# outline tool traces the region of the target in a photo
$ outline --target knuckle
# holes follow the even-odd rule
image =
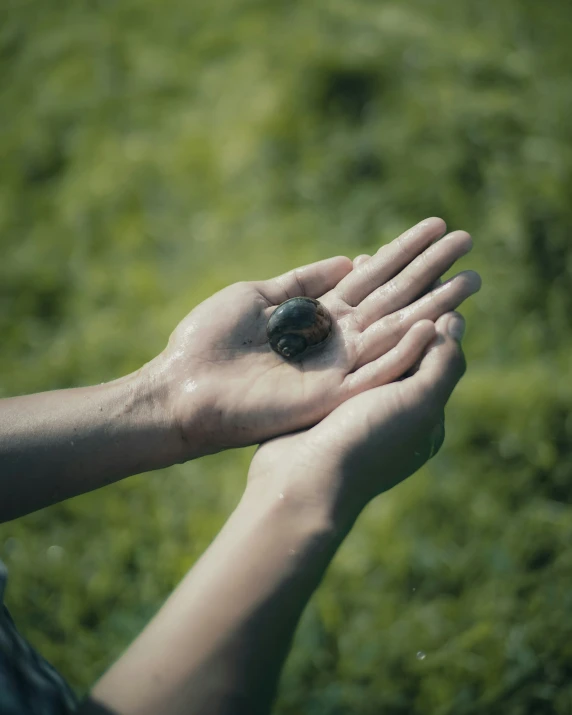
[[[408,235],[398,237],[395,242],[395,248],[396,256],[400,259],[404,260],[408,260],[410,255],[409,246]]]
[[[367,314],[364,314],[364,311],[358,308],[354,308],[353,311],[353,319],[355,327],[360,335],[365,331],[369,324]]]
[[[388,281],[387,283],[378,289],[378,298],[381,300],[387,296],[391,301],[392,296],[398,296],[402,292],[403,288],[403,279],[398,276]]]
[[[384,331],[392,343],[393,347],[401,340],[407,329],[406,323],[405,322],[406,318],[403,312],[400,311],[387,317],[384,321],[386,327]]]
[[[300,296],[304,295],[302,269],[297,268],[292,271],[292,277],[296,292],[298,291],[296,295]]]
[[[429,247],[418,256],[415,260],[416,267],[418,267],[421,271],[426,270],[432,266],[433,261],[435,254],[438,249],[438,243],[436,247],[433,245]]]
[[[363,365],[368,362],[367,357],[368,349],[366,344],[362,332],[356,338],[354,343],[356,358],[356,365]]]
[[[427,295],[427,301],[432,311],[437,311],[439,314],[445,311],[448,305],[447,300],[447,296],[444,292],[438,288]]]
[[[237,293],[246,293],[250,291],[252,287],[253,283],[246,281],[237,281],[231,286]]]
[[[367,286],[373,289],[377,282],[377,266],[375,260],[371,260],[363,264],[360,269],[363,273]]]

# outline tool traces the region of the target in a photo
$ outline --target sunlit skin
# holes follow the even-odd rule
[[[473,247],[470,235],[461,230],[443,236],[447,227],[441,219],[434,218],[421,222],[370,257],[359,256],[355,265],[346,257],[331,258],[266,281],[237,283],[219,292],[194,309],[174,330],[166,350],[143,369],[162,395],[170,416],[179,426],[188,446],[188,456],[254,443],[315,424],[344,401],[364,391],[391,382],[408,370],[407,356],[413,353],[418,357],[435,334],[429,322],[409,332],[414,323],[437,320],[441,315],[454,309],[480,288],[480,277],[472,271],[463,272],[429,291],[437,279]],[[292,362],[272,352],[266,338],[267,319],[281,302],[300,294],[320,300],[333,316],[333,333],[326,343]]]
[[[343,512],[344,520],[352,522],[370,500],[407,478],[439,451],[445,437],[443,409],[453,389],[465,371],[465,360],[459,344],[464,332],[464,320],[455,312],[442,315],[436,322],[422,321],[409,331],[432,336],[429,347],[418,356],[413,350],[404,353],[404,365],[413,366],[419,359],[419,369],[415,366],[410,377],[363,392],[340,405],[313,428],[271,440],[260,446],[252,461],[249,474],[250,481],[266,480],[268,490],[304,501],[321,503],[325,501],[338,513]]]
[[[232,285],[201,304],[176,328],[165,351],[133,374],[103,385],[0,400],[0,518],[6,520],[138,472],[159,468],[232,446],[262,443],[253,459],[244,496],[219,536],[120,660],[103,676],[79,711],[88,715],[187,715],[207,713],[267,715],[298,618],[340,544],[367,502],[411,474],[438,450],[443,439],[443,409],[465,368],[460,343],[463,320],[451,311],[480,288],[480,277],[464,271],[442,285],[439,278],[472,247],[471,237],[461,230],[447,235],[441,219],[427,219],[371,256],[335,257],[270,280]],[[265,329],[275,307],[293,296],[318,298],[334,319],[329,340],[299,360],[287,361],[270,349]]]
[[[162,468],[226,448],[260,443],[273,437],[313,426],[349,398],[398,379],[415,365],[434,336],[434,321],[457,306],[480,288],[480,276],[467,270],[440,286],[435,283],[472,246],[471,236],[460,230],[445,236],[445,222],[435,218],[423,221],[370,257],[361,256],[354,263],[347,257],[336,257],[297,269],[271,280],[237,283],[217,293],[194,309],[174,331],[164,352],[135,372],[110,383],[0,400],[0,520],[7,520],[135,474]],[[283,359],[269,347],[266,332],[268,319],[277,306],[292,296],[316,297],[330,311],[334,323],[329,340],[294,362]]]
[[[247,487],[240,503],[211,546],[175,590],[161,610],[121,658],[94,687],[90,700],[79,710],[82,715],[201,715],[211,712],[232,715],[269,715],[279,675],[300,615],[342,541],[369,500],[414,473],[439,447],[443,438],[441,418],[446,402],[466,367],[460,344],[464,321],[456,314],[445,314],[433,325],[434,340],[411,375],[402,381],[372,389],[347,400],[314,428],[269,441],[260,447],[251,463]]]

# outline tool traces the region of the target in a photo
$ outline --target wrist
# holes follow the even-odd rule
[[[271,469],[261,474],[258,469],[255,474],[251,473],[241,503],[241,508],[265,515],[288,528],[303,534],[339,545],[351,529],[362,510],[348,500],[341,500],[330,483],[313,475],[293,474],[294,468],[289,474],[281,467],[275,470]]]
[[[249,470],[247,491],[265,498],[268,503],[276,499],[276,495],[283,495],[281,501],[284,507],[291,505],[294,512],[301,517],[305,515],[313,522],[322,524],[345,536],[353,526],[369,499],[358,474],[348,474],[347,466],[338,448],[327,441],[323,443],[316,442],[311,430],[305,433],[289,435],[268,442],[260,446],[253,458]]]
[[[164,468],[186,461],[184,446],[181,433],[172,415],[166,387],[150,363],[135,372],[97,388],[111,390],[115,395],[114,401],[118,404],[118,420],[121,425],[120,431],[131,444],[137,443],[141,466],[141,472]]]
[[[314,506],[302,505],[291,495],[272,494],[256,485],[248,485],[242,498],[229,523],[234,540],[240,541],[242,532],[246,533],[245,542],[252,542],[249,552],[253,565],[252,576],[257,584],[269,578],[273,583],[290,584],[294,589],[291,597],[295,600],[301,598],[304,602],[318,585],[325,571],[349,530],[333,520],[328,512]]]
[[[213,408],[211,381],[198,374],[186,361],[184,365],[179,364],[180,359],[176,353],[165,351],[144,366],[134,375],[156,420],[168,434],[168,441],[171,446],[171,464],[180,463],[219,451],[225,447],[215,443],[211,436],[221,433],[215,424],[216,409]]]

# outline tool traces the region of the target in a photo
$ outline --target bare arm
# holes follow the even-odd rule
[[[395,379],[394,363],[386,359],[414,323],[422,319],[435,320],[479,289],[475,274],[464,272],[419,298],[440,275],[471,248],[471,236],[458,230],[437,241],[446,228],[440,219],[428,219],[409,230],[354,270],[348,257],[334,257],[266,281],[235,284],[213,296],[193,310],[174,331],[165,350],[135,374],[101,386],[51,392],[0,401],[0,521],[4,521],[139,472],[149,471],[227,448],[258,443],[281,434],[312,426],[350,397]],[[283,360],[270,349],[266,336],[266,322],[277,305],[295,294],[319,298],[335,317],[333,335],[325,347],[304,361],[304,370]]]
[[[241,503],[209,549],[178,587],[155,618],[122,658],[93,689],[92,698],[113,712],[123,715],[233,714],[255,715],[267,713],[274,696],[279,674],[298,620],[308,600],[315,589],[344,534],[337,530],[326,509],[298,509],[299,505],[254,487],[246,493]]]
[[[7,521],[34,510],[104,485],[126,476],[172,464],[182,449],[176,433],[168,422],[158,395],[153,395],[139,372],[128,377],[98,386],[56,391],[0,400],[0,521]]]
[[[269,712],[283,662],[302,611],[320,581],[334,553],[368,500],[415,472],[439,448],[443,434],[438,434],[438,445],[431,444],[435,427],[439,427],[443,407],[465,367],[454,332],[447,333],[448,320],[454,328],[461,319],[443,316],[435,342],[414,377],[364,393],[343,404],[313,429],[271,441],[260,447],[251,466],[248,486],[242,501],[216,540],[138,639],[100,681],[80,713],[110,712],[120,715],[243,715],[262,715]],[[411,330],[432,339],[435,327],[424,322]],[[420,356],[414,350],[404,353],[402,367],[405,372]]]

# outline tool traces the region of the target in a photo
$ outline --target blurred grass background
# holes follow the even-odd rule
[[[162,0],[4,0],[0,5],[0,389],[3,396],[110,380],[138,367],[162,349],[172,328],[195,304],[230,282],[271,276],[299,264],[335,254],[370,252],[425,216],[436,215],[474,235],[475,251],[461,265],[482,271],[485,288],[466,308],[469,372],[449,407],[447,446],[425,471],[371,505],[342,549],[303,621],[284,676],[277,711],[282,715],[378,714],[535,715],[572,713],[572,417],[572,312],[570,227],[572,223],[572,4],[563,0],[465,0],[327,0]],[[134,637],[216,533],[241,493],[250,452],[245,449],[135,478],[0,527],[1,556],[11,570],[7,602],[24,633],[82,693]]]

